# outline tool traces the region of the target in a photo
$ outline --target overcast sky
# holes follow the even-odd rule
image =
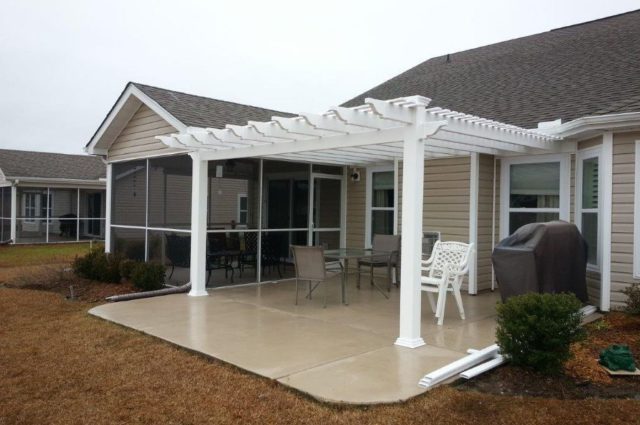
[[[133,0],[73,1],[0,0],[0,147],[70,153],[80,153],[129,80],[190,93],[293,112],[319,112],[344,101],[429,58],[632,10],[639,7],[638,0],[581,0],[493,1],[489,0],[411,1],[276,1],[137,1]]]

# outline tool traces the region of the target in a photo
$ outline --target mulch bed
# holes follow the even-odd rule
[[[102,302],[109,296],[131,293],[139,291],[130,282],[126,281],[119,283],[107,283],[89,280],[76,276],[70,268],[70,264],[65,263],[61,264],[50,264],[38,266],[20,267],[9,269],[4,269],[0,276],[5,278],[0,279],[0,283],[9,288],[39,290],[57,293],[67,298],[91,303]],[[73,298],[72,296],[71,287],[73,287]]]
[[[474,390],[492,394],[549,397],[562,399],[609,398],[623,398],[640,399],[640,376],[611,376],[597,363],[600,351],[616,343],[628,344],[635,358],[636,364],[640,366],[640,316],[634,316],[619,312],[614,312],[607,315],[602,319],[587,325],[587,339],[572,345],[573,358],[566,364],[563,374],[556,376],[546,376],[512,366],[506,365],[466,382],[459,382],[457,388],[464,390]]]

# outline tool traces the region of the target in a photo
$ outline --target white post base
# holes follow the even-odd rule
[[[204,291],[200,290],[196,290],[192,289],[188,294],[188,296],[197,297],[203,296],[207,296],[209,295],[207,291],[205,289]]]
[[[400,346],[408,348],[417,348],[426,345],[425,341],[421,337],[412,339],[399,337],[395,342],[394,344],[398,346]]]

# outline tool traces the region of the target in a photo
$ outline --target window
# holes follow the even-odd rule
[[[601,148],[579,151],[576,158],[576,209],[575,222],[588,244],[588,264],[591,269],[598,269],[600,262],[600,223],[601,199],[599,195],[600,183],[600,175],[599,170],[600,156]]]
[[[394,227],[396,210],[395,205],[395,178],[393,169],[387,167],[383,168],[378,168],[368,169],[367,182],[367,191],[366,243],[369,247],[375,234],[394,234]]]
[[[501,198],[507,202],[502,202],[501,217],[501,237],[503,238],[514,232],[522,226],[530,223],[569,219],[569,184],[570,160],[568,155],[551,155],[523,158],[503,159]]]
[[[247,194],[238,194],[238,211],[237,220],[238,224],[242,225],[246,225],[248,220],[248,199]]]
[[[40,194],[36,193],[29,192],[24,194],[24,217],[32,220],[37,216],[37,210],[38,212],[37,204],[38,198]]]

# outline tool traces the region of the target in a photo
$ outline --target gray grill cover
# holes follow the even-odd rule
[[[587,244],[575,225],[562,221],[554,221],[546,223],[534,223],[523,226],[511,235],[500,242],[493,252],[492,259],[502,299],[531,292],[547,293],[573,292],[582,302],[587,302],[586,274]]]

